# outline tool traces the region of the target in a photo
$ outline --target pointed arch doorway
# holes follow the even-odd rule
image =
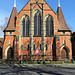
[[[69,61],[70,57],[70,54],[69,56],[70,51],[68,47],[65,45],[64,45],[60,48],[61,54],[61,60],[65,60],[68,59]]]
[[[7,52],[7,59],[13,59],[13,49],[10,47]]]
[[[10,44],[5,50],[5,59],[13,59],[14,57],[14,51],[12,47],[11,46]]]

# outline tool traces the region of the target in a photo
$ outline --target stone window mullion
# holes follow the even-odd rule
[[[46,44],[46,50],[48,50],[48,44]]]

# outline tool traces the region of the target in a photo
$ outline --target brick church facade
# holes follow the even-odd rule
[[[54,12],[51,7],[47,4],[45,0],[29,0],[28,2],[22,9],[19,13],[17,13],[16,6],[17,5],[14,5],[11,15],[8,22],[7,26],[4,30],[4,36],[3,43],[1,49],[2,47],[2,58],[5,59],[11,58],[16,59],[21,59],[21,54],[22,56],[23,54],[22,58],[25,60],[28,59],[37,60],[35,59],[43,60],[41,59],[48,60],[55,60],[59,61],[65,59],[71,60],[72,58],[72,43],[71,39],[72,35],[71,35],[72,33],[70,29],[68,27],[63,14],[62,10],[60,6],[60,3],[57,10],[57,13]]]

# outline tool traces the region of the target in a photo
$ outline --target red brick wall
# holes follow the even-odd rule
[[[39,1],[39,3],[44,3],[46,4],[44,4],[44,8],[45,12],[44,10],[44,16],[48,15],[49,14],[53,16],[54,20],[54,35],[59,35],[59,39],[61,40],[57,41],[56,40],[56,44],[58,42],[60,43],[55,45],[59,47],[58,49],[56,46],[56,55],[59,56],[60,56],[60,52],[59,52],[61,47],[62,47],[64,43],[63,44],[63,40],[66,40],[66,46],[69,48],[70,52],[70,60],[72,56],[72,54],[71,43],[69,39],[71,39],[70,34],[69,36],[69,32],[66,32],[65,36],[61,34],[63,33],[62,32],[58,32],[58,23],[57,14],[51,9],[52,8],[48,6],[45,1]],[[29,1],[28,5],[27,3],[26,6],[15,16],[17,17],[16,24],[16,31],[12,33],[14,34],[12,35],[20,35],[20,21],[21,17],[25,14],[29,16],[30,18],[30,3],[35,3],[33,2],[35,1]],[[8,47],[9,43],[9,40],[13,41],[11,42],[10,43],[13,47],[13,43],[14,45],[14,56],[20,57],[19,56],[19,41],[15,41],[14,40],[14,36],[5,36],[5,39],[3,47],[3,58],[5,56],[5,52],[4,54],[6,48]],[[48,51],[47,49],[45,54],[48,55],[52,55],[50,56],[45,56],[45,59],[53,59],[53,52],[52,48],[54,37],[45,37],[45,40],[48,45]],[[30,37],[24,37],[22,38],[23,40],[23,47],[24,45],[23,49],[24,49],[22,52],[23,55],[28,55],[29,54],[29,50],[27,50],[27,44],[28,44],[30,39],[28,38]],[[39,54],[37,55],[41,55],[41,49],[40,51],[39,48],[39,43],[41,43],[41,37],[34,37],[33,39],[36,46],[36,50],[37,48],[39,51]],[[39,59],[37,58],[42,59],[42,57],[41,57],[33,56],[33,59]],[[36,51],[34,50],[33,49],[33,54],[36,55]],[[38,9],[40,10],[41,9],[37,6],[35,9],[35,10]],[[9,35],[7,31],[6,34],[7,35]],[[42,6],[39,4],[40,8]],[[46,11],[46,10],[50,10],[51,11]],[[34,7],[35,5],[35,4],[32,6]],[[60,60],[60,58],[57,59]],[[12,42],[14,41],[14,43]]]

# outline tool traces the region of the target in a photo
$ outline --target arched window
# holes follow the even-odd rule
[[[26,23],[26,36],[29,36],[29,20],[27,18]]]
[[[34,36],[41,36],[41,15],[37,12],[34,17]]]
[[[53,28],[54,30],[53,25],[53,19],[50,15],[46,20],[46,36],[50,36],[54,35],[53,31],[54,33]]]
[[[40,43],[40,47],[39,50],[42,50],[41,45]]]
[[[27,50],[29,50],[29,43],[27,46]]]
[[[48,21],[48,17],[46,20],[46,36],[49,36],[49,28],[48,25],[49,27]]]
[[[28,16],[24,18],[22,22],[22,36],[24,36],[22,37],[29,36],[29,21]]]
[[[41,33],[41,17],[39,13],[38,18],[38,34],[40,37]]]
[[[36,50],[35,45],[34,43],[34,50]]]
[[[21,44],[21,50],[23,50],[23,44]]]
[[[48,47],[46,43],[46,50],[48,50]]]
[[[50,35],[53,35],[53,20],[54,19],[50,18]]]
[[[24,38],[25,34],[25,19],[23,19],[22,24],[23,24],[22,27],[22,35]]]
[[[34,36],[38,35],[37,34],[37,15],[35,13],[34,20]]]

